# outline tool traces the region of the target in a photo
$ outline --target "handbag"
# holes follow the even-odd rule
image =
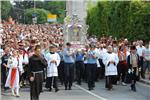
[[[132,78],[132,74],[130,73],[126,73],[125,78],[125,83],[130,84],[132,79],[131,76]]]

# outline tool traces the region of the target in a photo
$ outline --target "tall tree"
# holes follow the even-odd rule
[[[2,19],[6,20],[10,15],[9,14],[11,10],[12,6],[10,2],[11,1],[0,1],[1,3],[1,11]]]
[[[115,37],[121,38],[122,37],[126,37],[133,41],[133,40],[140,39],[148,41],[150,40],[150,2],[140,1],[126,1],[122,2],[118,1],[100,1],[102,2],[98,2],[97,5],[89,9],[88,8],[87,23],[90,26],[88,32],[101,36],[102,34],[111,35]]]

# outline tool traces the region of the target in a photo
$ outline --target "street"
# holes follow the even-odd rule
[[[96,86],[95,90],[92,91],[88,91],[87,89],[87,85],[88,84],[84,83],[80,86],[75,83],[74,84],[72,90],[64,90],[64,86],[59,85],[59,89],[61,90],[56,93],[55,94],[54,89],[52,92],[48,92],[45,88],[43,93],[41,93],[40,98],[40,100],[74,100],[108,100],[149,100],[150,96],[149,97],[150,90],[150,86],[142,83],[137,82],[137,92],[132,92],[130,89],[130,85],[125,86],[119,85],[114,85],[114,87],[112,91],[108,91],[108,90],[104,88],[104,80],[100,80],[100,81],[96,83]],[[29,88],[22,88],[20,94],[20,98],[18,98],[11,96],[11,92],[9,91],[2,93],[2,100],[30,100],[30,97]]]

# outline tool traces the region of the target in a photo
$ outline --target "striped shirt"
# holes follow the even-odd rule
[[[144,60],[149,61],[150,61],[150,50],[147,48],[145,48],[142,53],[143,53],[143,56]]]

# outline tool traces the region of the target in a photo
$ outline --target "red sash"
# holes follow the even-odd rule
[[[13,87],[16,76],[17,69],[15,69],[13,68],[11,72],[11,75],[10,86]]]
[[[16,73],[18,69],[17,70],[17,66],[16,68],[12,68],[11,74],[10,85],[12,88],[14,86],[14,82],[16,77]],[[18,65],[19,67],[19,59],[17,57]]]
[[[126,48],[123,52],[125,57],[126,57],[127,53],[126,55]],[[118,57],[122,54],[120,53],[122,52],[118,51]],[[124,63],[122,64],[127,64],[126,60],[122,62]]]

